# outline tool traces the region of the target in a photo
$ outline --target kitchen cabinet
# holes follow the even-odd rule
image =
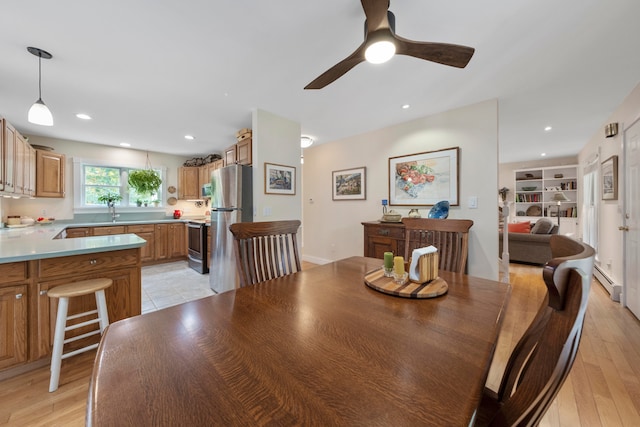
[[[2,119],[2,153],[3,173],[0,177],[2,181],[0,185],[5,193],[14,193],[14,175],[15,153],[15,136],[17,132],[13,126],[5,119]]]
[[[50,355],[55,327],[58,299],[48,297],[47,292],[53,287],[67,283],[101,277],[113,279],[113,285],[105,290],[109,319],[110,323],[141,314],[141,293],[140,252],[137,248],[123,250],[46,259],[35,261],[38,276],[33,299],[34,314],[30,317],[35,322],[30,329],[30,359],[35,360]],[[69,299],[69,316],[88,310],[95,309],[95,296],[92,294]],[[69,348],[85,346],[93,340],[98,341],[100,336],[94,336],[74,342]],[[67,337],[80,335],[89,331],[92,327],[82,327],[68,333]],[[78,319],[77,324],[85,319]]]
[[[247,138],[231,146],[226,149],[224,155],[224,166],[235,164],[252,165],[252,138]]]
[[[169,251],[168,246],[169,242],[168,237],[169,224],[155,224],[155,260],[158,261],[169,260]]]
[[[65,156],[51,151],[40,150],[36,150],[36,189],[35,193],[36,197],[61,198],[65,198],[64,182],[65,184]]]
[[[155,228],[154,224],[144,224],[142,225],[130,225],[126,227],[126,232],[135,234],[148,242],[143,246],[141,248],[141,261],[144,263],[153,261],[156,259],[155,248]]]
[[[88,227],[79,227],[75,228],[67,228],[65,231],[64,229],[63,238],[71,238],[86,237],[91,235],[91,229]]]
[[[13,263],[0,264],[0,370],[23,364],[27,359],[27,340],[28,266],[28,262],[17,262]]]
[[[168,242],[169,259],[176,259],[183,258],[187,256],[187,237],[186,225],[183,223],[173,223],[169,224],[169,228],[167,236]]]
[[[93,227],[92,231],[92,235],[95,236],[111,235],[120,234],[125,234],[125,230],[126,230],[125,226],[101,226],[99,227]]]
[[[200,167],[178,167],[178,199],[183,200],[194,200],[200,198]]]
[[[24,194],[30,197],[35,197],[36,193],[36,168],[37,160],[36,151],[28,142],[24,141],[25,156],[24,171],[24,189],[23,194]]]
[[[365,222],[361,224],[364,226],[364,256],[384,259],[384,252],[391,252],[395,255],[404,256],[405,238],[405,231],[404,224],[400,223],[383,223],[377,222]]]

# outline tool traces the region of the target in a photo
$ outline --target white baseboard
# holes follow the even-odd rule
[[[622,285],[616,283],[609,275],[609,274],[602,269],[597,265],[594,265],[593,274],[596,278],[608,292],[610,294],[610,298],[614,301],[619,302],[622,289]]]
[[[333,260],[325,259],[317,257],[306,255],[302,255],[302,260],[308,262],[321,265],[333,262]]]

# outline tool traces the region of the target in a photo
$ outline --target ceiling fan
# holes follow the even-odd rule
[[[330,84],[346,73],[358,64],[366,60],[373,63],[382,63],[391,58],[396,53],[460,68],[464,68],[468,63],[473,55],[475,49],[470,47],[452,44],[423,42],[415,41],[403,38],[395,34],[395,15],[389,11],[389,0],[360,0],[366,17],[365,26],[365,40],[352,54],[329,69],[307,85],[304,89],[320,89]]]

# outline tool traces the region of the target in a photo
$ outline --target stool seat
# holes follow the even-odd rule
[[[50,298],[59,298],[54,336],[51,364],[51,372],[49,392],[57,391],[62,359],[97,348],[99,344],[95,343],[69,352],[64,354],[64,344],[84,339],[93,335],[102,334],[109,323],[104,290],[114,284],[111,278],[97,278],[60,285],[49,289],[47,293]],[[84,296],[95,293],[96,309],[68,316],[69,298]],[[65,339],[66,332],[98,323],[99,328],[86,333]],[[84,320],[67,326],[67,320],[81,319]],[[88,320],[84,319],[90,316],[97,316]]]
[[[106,289],[112,285],[112,280],[107,278],[98,278],[96,279],[91,279],[58,286],[51,289],[47,293],[49,297],[57,298],[66,297],[75,297],[90,294],[100,290]]]

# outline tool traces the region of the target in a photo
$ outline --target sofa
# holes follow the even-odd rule
[[[532,227],[530,224],[530,231],[526,231],[525,223],[508,224],[508,249],[510,262],[517,262],[541,265],[552,259],[551,250],[549,243],[551,236],[558,233],[558,226],[547,218],[540,218]],[[503,230],[499,234],[499,257],[502,257],[503,247]]]

